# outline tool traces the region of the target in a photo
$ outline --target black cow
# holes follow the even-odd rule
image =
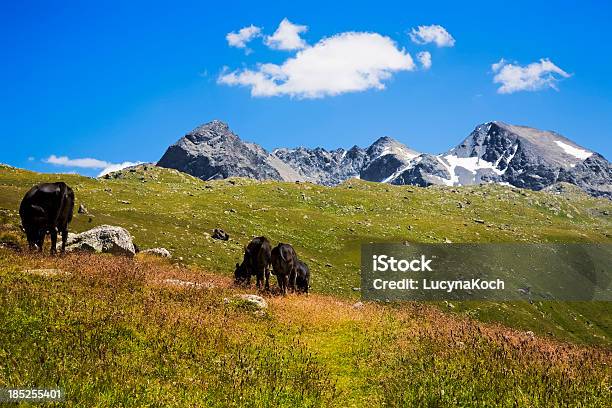
[[[290,283],[293,278],[295,290],[298,292],[307,293],[309,289],[310,273],[308,266],[302,260],[298,260],[294,269],[294,277],[290,276]]]
[[[43,183],[33,187],[26,193],[21,203],[19,211],[22,223],[22,228],[26,234],[30,249],[38,248],[42,253],[45,236],[48,232],[51,237],[51,254],[56,254],[57,233],[62,233],[62,252],[64,252],[68,234],[68,226],[72,219],[75,199],[73,190],[63,182]]]
[[[271,245],[269,240],[265,237],[261,236],[254,239],[246,246],[242,264],[236,263],[235,276],[235,282],[238,284],[249,284],[252,275],[256,275],[257,281],[257,287],[260,288],[262,280],[265,278],[265,288],[269,290],[269,281],[271,257]]]
[[[295,276],[294,270],[297,262],[297,256],[292,246],[288,244],[279,243],[272,251],[272,260],[273,272],[277,277],[279,286],[283,295],[286,295],[290,282],[290,277]],[[295,288],[295,281],[291,282],[293,288]]]

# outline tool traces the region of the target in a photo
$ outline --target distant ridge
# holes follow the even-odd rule
[[[330,151],[322,148],[279,148],[269,152],[257,144],[243,141],[222,121],[214,120],[193,130],[169,147],[157,164],[162,167],[173,168],[205,180],[238,176],[263,180],[306,181],[326,185],[336,185],[350,178],[355,178],[398,185],[439,185],[456,186],[495,182],[535,190],[540,190],[560,182],[572,184],[592,195],[612,198],[612,165],[603,156],[579,145],[558,133],[494,121],[479,125],[458,145],[444,153],[437,155],[418,152],[389,137],[381,137],[366,149],[354,146],[348,150],[341,148]]]

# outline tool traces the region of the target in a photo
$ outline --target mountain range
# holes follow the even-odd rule
[[[169,147],[157,164],[162,167],[176,169],[204,180],[219,179],[231,177],[246,177],[260,180],[303,181],[332,186],[351,178],[401,185],[429,186],[434,185],[459,186],[494,182],[538,191],[560,182],[572,183],[591,195],[612,198],[612,164],[601,155],[579,145],[558,133],[494,121],[478,125],[460,144],[441,154],[432,154],[418,152],[389,137],[382,137],[366,148],[355,146],[347,150],[340,148],[331,151],[321,148],[277,148],[270,153],[257,144],[244,141],[232,131],[225,122],[214,120],[191,131]]]

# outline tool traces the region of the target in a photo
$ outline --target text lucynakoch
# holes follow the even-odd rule
[[[436,280],[422,279],[422,286],[419,285],[419,281],[415,279],[386,280],[377,278],[373,280],[372,284],[374,290],[417,290],[421,289],[426,290],[452,292],[458,290],[505,290],[505,283],[502,279],[490,280],[483,280],[476,278],[468,280]]]

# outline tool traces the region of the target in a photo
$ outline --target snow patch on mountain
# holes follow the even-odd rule
[[[577,158],[577,159],[584,160],[591,156],[592,152],[579,148],[570,145],[559,140],[554,141],[564,152]]]
[[[414,167],[417,164],[421,161],[421,157],[420,155],[418,156],[414,156],[412,160],[407,164],[401,167],[392,174],[381,181],[384,183],[390,183],[394,180],[401,174],[407,170]]]
[[[393,145],[385,148],[377,157],[380,157],[391,154],[400,156],[408,160],[410,160],[418,156],[419,153],[411,150],[402,146]]]

